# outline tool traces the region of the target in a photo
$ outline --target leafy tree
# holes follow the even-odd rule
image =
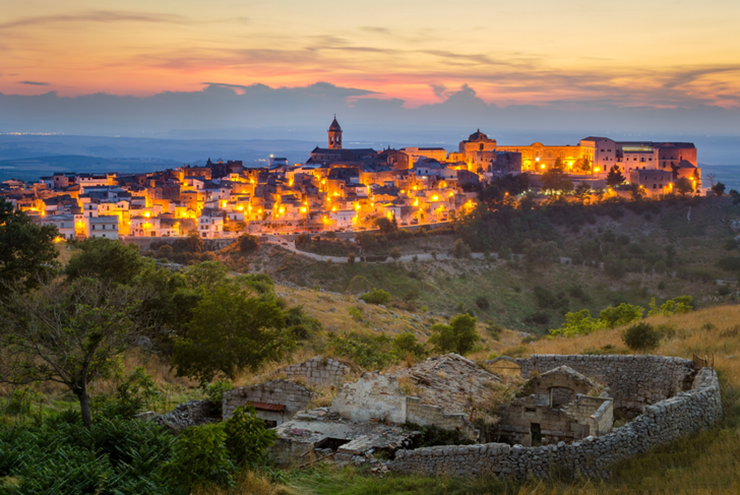
[[[240,406],[235,409],[232,416],[224,424],[224,431],[226,435],[225,444],[232,462],[238,469],[256,463],[262,459],[268,448],[272,446],[277,438],[277,434],[271,429],[267,428],[264,421],[258,417],[256,409],[251,406]]]
[[[109,281],[82,279],[70,283],[59,281],[43,285],[30,296],[17,292],[12,293],[6,305],[0,311],[4,323],[0,331],[0,383],[24,384],[40,381],[49,381],[63,384],[79,399],[83,423],[91,425],[91,407],[89,386],[92,381],[109,376],[113,368],[114,358],[124,351],[134,335],[134,322],[140,303],[133,291],[124,287],[111,285]]]
[[[690,180],[684,177],[680,177],[682,178],[677,179],[674,186],[675,191],[682,196],[692,193],[694,192],[693,186]]]
[[[550,330],[550,334],[555,336],[562,335],[569,337],[584,334],[589,334],[597,330],[603,329],[605,326],[603,322],[592,317],[588,309],[584,309],[575,313],[570,312],[565,315],[566,320],[559,329]]]
[[[181,272],[190,288],[193,289],[199,288],[207,290],[212,289],[223,282],[226,278],[228,271],[227,267],[222,263],[218,261],[205,261],[188,267]]]
[[[258,248],[260,243],[258,237],[253,235],[247,234],[241,234],[238,239],[238,243],[240,251],[246,253],[252,252]]]
[[[607,174],[606,178],[606,182],[607,186],[611,187],[615,187],[620,185],[626,182],[626,179],[621,170],[619,166],[613,165]]]
[[[355,261],[357,256],[354,251],[352,251],[348,254],[347,263],[349,264],[353,264]]]
[[[575,165],[575,169],[581,172],[586,173],[590,172],[591,170],[591,164],[588,158],[581,158],[576,161]]]
[[[470,247],[461,239],[457,239],[454,245],[454,256],[459,259],[466,258],[470,257]]]
[[[426,353],[423,344],[419,343],[415,335],[409,331],[396,336],[393,341],[393,350],[397,357],[403,357],[409,354],[418,358],[423,357]]]
[[[263,299],[254,296],[252,289],[235,282],[225,281],[205,293],[192,312],[192,319],[186,326],[185,336],[174,341],[173,364],[178,376],[190,376],[204,383],[210,382],[216,375],[221,374],[231,379],[244,369],[257,370],[264,362],[277,359],[294,344],[285,327],[285,316],[274,298]]]
[[[589,184],[582,182],[577,186],[575,190],[575,194],[582,202],[586,200],[589,196],[591,192],[591,187]]]
[[[539,266],[546,266],[555,262],[559,261],[560,253],[556,241],[536,241],[534,242],[529,239],[526,239],[523,244],[523,251],[525,262],[530,265]]]
[[[542,173],[540,180],[542,189],[552,191],[567,192],[573,190],[573,182],[569,175],[559,168],[552,168]]]
[[[6,290],[5,284],[22,283],[27,291],[38,286],[40,278],[53,273],[59,265],[56,259],[58,254],[53,242],[58,233],[57,228],[52,225],[37,226],[26,214],[14,209],[11,203],[0,197],[0,294]]]
[[[693,310],[693,296],[680,296],[673,299],[668,300],[659,307],[656,304],[655,297],[652,298],[649,307],[648,316],[658,315],[671,316],[669,315],[687,313]]]
[[[146,264],[151,262],[140,256],[138,247],[132,244],[126,245],[119,241],[103,238],[90,238],[77,244],[80,251],[71,258],[66,268],[66,275],[72,280],[86,276],[109,280],[113,282],[124,284],[130,284],[135,277],[143,270]]]
[[[726,187],[723,183],[719,182],[717,184],[713,185],[711,189],[714,194],[719,197],[720,197],[724,194]]]
[[[630,323],[642,319],[645,312],[645,308],[627,303],[623,303],[615,307],[609,306],[600,312],[599,318],[608,328],[612,328]]]
[[[401,259],[400,258],[402,254],[399,248],[397,247],[395,247],[391,249],[389,255],[395,260]]]
[[[379,217],[374,220],[374,224],[379,228],[380,234],[384,235],[392,233],[398,230],[398,226],[394,216],[392,220],[385,217]]]
[[[464,355],[472,351],[475,345],[481,339],[476,328],[477,318],[473,317],[468,314],[460,314],[452,318],[449,325],[441,324],[436,324],[431,327],[432,335],[429,339],[429,343],[433,346],[435,352],[446,353],[453,352]]]
[[[636,183],[632,183],[628,185],[628,189],[632,200],[637,201],[641,199],[645,196],[646,192],[643,186]]]
[[[652,350],[658,347],[661,337],[660,332],[651,325],[645,322],[641,322],[630,327],[623,333],[622,338],[623,342],[633,351],[647,351]]]
[[[529,189],[530,185],[529,174],[519,174],[515,175],[510,174],[495,179],[478,193],[478,198],[480,202],[486,204],[489,209],[494,209],[501,205],[507,197],[516,197]]]
[[[359,298],[369,304],[374,304],[379,305],[389,303],[392,297],[390,293],[384,290],[380,289],[372,288],[374,289],[370,292],[362,294]]]

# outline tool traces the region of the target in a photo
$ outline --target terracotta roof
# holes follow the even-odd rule
[[[280,412],[284,411],[286,406],[279,404],[272,404],[260,402],[252,401],[248,401],[247,404],[252,406],[259,410],[271,411],[275,411]]]

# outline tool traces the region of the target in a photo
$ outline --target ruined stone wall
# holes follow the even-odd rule
[[[433,405],[421,403],[421,399],[417,397],[406,397],[406,421],[417,424],[421,426],[430,425],[434,425],[440,428],[451,430],[457,429],[461,431],[469,438],[475,440],[476,434],[473,426],[463,413],[456,413],[446,414],[442,412],[442,407]]]
[[[522,378],[530,378],[536,373],[541,373],[565,365],[591,378],[606,384],[610,389],[609,395],[614,398],[614,408],[639,412],[643,406],[657,402],[672,396],[685,388],[686,380],[692,377],[694,370],[692,361],[679,358],[643,355],[603,355],[599,356],[577,355],[533,355],[527,359],[521,358],[514,361],[522,368]]]
[[[300,377],[304,378],[308,383],[319,386],[327,386],[331,385],[340,386],[343,382],[346,374],[351,371],[349,367],[336,360],[319,356],[300,363],[285,367],[279,370],[278,373],[284,373],[288,379],[292,379]]]
[[[284,411],[278,413],[270,411],[263,414],[257,414],[263,419],[277,421],[279,424],[290,419],[298,412],[304,409],[312,397],[311,391],[300,385],[286,380],[270,380],[262,384],[235,389],[224,393],[222,405],[223,415],[223,420],[229,419],[237,407],[242,406],[249,402],[257,402],[285,406]]]
[[[330,409],[337,412],[344,418],[356,422],[364,422],[375,421],[384,422],[388,421],[399,424],[406,422],[406,395],[401,391],[398,381],[395,377],[377,372],[365,372],[357,382],[345,384],[334,399]]]
[[[609,477],[611,467],[618,461],[670,442],[682,436],[713,425],[722,415],[720,392],[716,373],[711,368],[703,368],[697,375],[690,390],[643,408],[643,413],[631,422],[609,434],[599,437],[590,437],[570,444],[562,443],[540,447],[524,447],[495,443],[466,446],[444,446],[398,451],[391,466],[395,471],[433,475],[476,476],[488,474],[503,477],[525,478],[532,474],[545,478],[556,468],[561,472],[565,470],[573,475],[581,474],[588,477]],[[669,374],[684,366],[680,361],[662,368]],[[656,365],[647,359],[640,359],[650,368]],[[584,373],[590,372],[582,367],[578,370]],[[654,383],[662,383],[659,379]]]

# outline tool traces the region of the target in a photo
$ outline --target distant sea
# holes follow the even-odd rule
[[[714,183],[721,182],[726,186],[726,191],[733,189],[740,191],[740,165],[708,165],[699,163],[702,173],[702,182],[704,187],[709,187],[711,183],[708,176],[712,173],[714,176]]]

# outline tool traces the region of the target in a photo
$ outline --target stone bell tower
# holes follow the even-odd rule
[[[329,128],[328,133],[328,149],[342,149],[342,130],[336,118],[336,115],[334,115],[334,119]]]

